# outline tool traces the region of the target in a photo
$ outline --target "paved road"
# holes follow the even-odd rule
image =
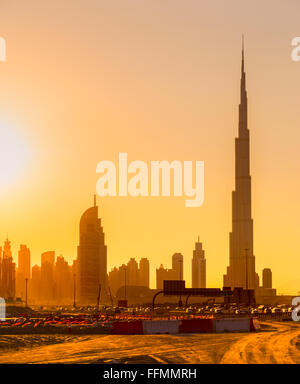
[[[54,335],[42,341],[48,345],[39,345],[39,336],[0,336],[0,363],[102,363],[106,362],[133,363],[275,363],[300,363],[300,324],[290,322],[272,323],[264,323],[263,331],[255,333],[212,334],[166,335],[136,335],[128,336],[106,335],[72,337],[68,336],[64,339],[61,335],[57,340]]]

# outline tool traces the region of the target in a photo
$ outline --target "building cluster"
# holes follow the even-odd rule
[[[76,274],[76,264],[75,262],[71,265],[61,256],[56,257],[54,251],[50,251],[42,254],[41,257],[41,266],[35,265],[32,268],[32,276],[30,282],[30,295],[28,299],[31,304],[71,304],[73,299],[73,293],[74,277]],[[19,291],[20,296],[24,301],[24,291]]]
[[[140,258],[139,265],[134,258],[131,258],[127,264],[122,264],[119,268],[115,267],[110,271],[108,277],[108,281],[109,287],[114,296],[115,296],[120,288],[126,285],[131,286],[147,287],[148,289],[150,286],[150,266],[148,258]]]
[[[106,275],[103,271],[103,265],[106,266],[106,261],[100,258],[106,258],[106,248],[104,244],[104,234],[97,214],[92,216],[90,211],[88,215],[83,214],[80,225],[80,244],[78,248],[78,258],[70,266],[63,256],[56,256],[54,251],[42,252],[40,265],[34,265],[31,269],[31,256],[30,249],[25,245],[20,245],[18,253],[18,265],[14,263],[9,239],[4,242],[3,252],[0,247],[0,296],[9,299],[16,299],[35,305],[71,305],[76,301],[81,304],[96,305],[99,294],[102,301],[108,301],[109,296],[117,297],[119,290],[127,287],[129,293],[130,287],[142,287],[150,289],[150,264],[148,258],[141,258],[138,262],[132,257],[127,264],[123,264],[119,267],[115,267]],[[198,240],[195,245],[192,261],[192,288],[206,288],[206,262],[202,245]],[[176,252],[172,257],[172,269],[165,269],[162,265],[156,269],[156,289],[163,289],[163,280],[183,280],[183,255]],[[95,247],[99,256],[87,264],[85,258],[90,259],[90,254],[95,255]],[[99,208],[95,206],[92,210]],[[93,226],[90,221],[95,222]],[[101,261],[96,264],[97,259]]]
[[[172,268],[170,269],[165,269],[161,263],[160,267],[156,270],[156,288],[159,289],[163,289],[163,281],[166,280],[182,280],[183,278],[183,258],[182,254],[178,253],[175,253],[172,257]]]
[[[76,260],[71,267],[62,256],[55,257],[55,251],[46,252],[41,255],[41,266],[35,265],[31,268],[31,254],[29,248],[25,245],[20,245],[18,253],[18,266],[13,260],[10,241],[7,239],[4,244],[3,250],[0,246],[0,296],[8,300],[17,300],[34,304],[50,304],[71,303],[73,296],[73,277],[75,273]]]
[[[113,269],[107,274],[107,248],[105,244],[105,237],[95,198],[94,206],[86,210],[81,217],[79,229],[79,244],[77,252],[77,258],[71,267],[61,255],[55,259],[55,252],[44,252],[41,257],[41,266],[34,265],[31,272],[30,259],[30,251],[25,245],[21,245],[18,255],[18,268],[14,263],[11,251],[10,242],[6,240],[3,251],[0,247],[0,295],[5,298],[21,297],[25,301],[29,291],[30,303],[69,303],[75,300],[82,305],[95,305],[98,301],[106,302],[122,288],[131,287],[134,291],[149,289],[149,262],[146,258],[142,258],[139,263],[132,257],[127,264]],[[250,147],[250,135],[248,127],[248,100],[246,86],[246,75],[244,65],[244,49],[243,47],[240,92],[238,136],[235,141],[235,188],[232,194],[232,228],[229,238],[229,264],[223,279],[224,287],[254,290],[256,297],[276,297],[276,290],[272,288],[272,271],[267,268],[263,270],[263,283],[260,287],[259,278],[255,268],[255,258],[253,250],[253,224],[251,202]],[[206,264],[205,253],[198,237],[192,259],[192,288],[206,288]],[[162,290],[164,280],[182,280],[184,268],[182,254],[176,252],[172,257],[172,268],[166,269],[161,265],[156,271],[156,288]]]
[[[46,252],[41,255],[41,266],[35,265],[31,268],[31,256],[29,248],[25,245],[21,245],[18,254],[18,267],[14,264],[9,240],[5,240],[3,254],[1,247],[0,267],[1,273],[0,286],[1,288],[0,295],[6,299],[16,299],[33,304],[67,304],[72,302],[73,296],[73,283],[76,265],[75,261],[71,267],[62,256],[55,257],[55,251]]]

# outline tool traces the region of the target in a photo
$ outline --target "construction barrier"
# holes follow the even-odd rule
[[[179,327],[179,333],[202,333],[213,332],[213,319],[211,318],[203,318],[201,319],[185,319],[181,320]]]
[[[249,318],[228,318],[226,319],[214,319],[214,331],[218,333],[225,332],[250,332],[250,325],[251,319]]]
[[[28,319],[11,320],[7,320],[1,323],[0,334],[24,334],[29,333],[40,334],[44,332],[46,334],[62,333],[83,334],[116,334],[120,335],[163,334],[193,333],[232,332],[243,332],[256,331],[260,329],[260,325],[257,318],[225,318],[221,319],[200,317],[196,317],[177,319],[154,320],[142,319],[131,320],[125,319],[109,320],[104,317],[100,318],[91,318],[89,323],[81,320],[80,321],[69,318],[63,319],[48,319],[28,321]]]
[[[178,320],[155,320],[153,321],[143,321],[143,333],[146,334],[175,334],[179,333],[179,325],[180,321]]]
[[[226,332],[248,332],[260,329],[259,321],[255,318],[227,318],[223,319],[203,318],[197,319],[167,320],[147,320],[125,321],[115,321],[112,323],[111,334],[167,334],[190,333],[210,333],[215,332],[219,333]]]
[[[114,321],[112,325],[111,334],[122,334],[126,335],[131,334],[143,334],[143,322],[142,320],[139,320],[135,321]]]

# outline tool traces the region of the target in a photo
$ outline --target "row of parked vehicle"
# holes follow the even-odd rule
[[[167,305],[161,306],[156,306],[153,311],[158,314],[165,314],[167,313],[180,315],[184,313],[189,314],[196,314],[205,316],[232,315],[291,315],[293,310],[292,306],[284,305],[271,306],[261,305],[253,307],[241,307],[232,305],[228,308],[220,304],[211,304],[204,307],[197,305],[186,307],[176,307]],[[152,307],[145,306],[141,306],[125,308],[121,308],[114,306],[102,306],[98,309],[100,313],[113,314],[117,314],[122,313],[132,315],[152,314]],[[98,312],[97,307],[87,307],[65,308],[56,308],[55,312],[68,313],[76,312],[85,313]]]
[[[231,306],[227,308],[221,305],[214,305],[212,306],[208,306],[199,308],[190,306],[191,307],[186,308],[185,312],[190,314],[195,313],[206,315],[220,315],[224,314],[224,315],[228,314],[243,315],[258,315],[269,314],[278,315],[282,314],[291,315],[293,309],[292,306],[281,305],[275,306],[271,306],[261,305],[254,307],[243,307]]]

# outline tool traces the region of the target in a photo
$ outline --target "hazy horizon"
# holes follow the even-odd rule
[[[234,145],[238,130],[238,115],[241,51],[241,35],[245,34],[245,62],[249,103],[252,191],[252,215],[254,222],[254,254],[256,258],[256,270],[261,277],[262,268],[272,268],[273,286],[280,293],[297,293],[300,288],[298,276],[300,240],[298,218],[300,214],[300,183],[297,178],[300,162],[298,150],[300,118],[297,114],[299,106],[300,64],[291,60],[291,39],[300,35],[298,19],[300,4],[292,0],[283,3],[279,0],[253,1],[189,1],[167,0],[163,2],[78,0],[63,3],[57,0],[47,3],[30,0],[21,3],[13,0],[0,2],[0,35],[7,40],[7,62],[0,64],[0,137],[1,141],[0,190],[0,246],[9,235],[15,261],[20,243],[30,247],[32,264],[40,263],[41,252],[53,250],[70,262],[77,257],[80,216],[92,205],[97,181],[96,166],[100,160],[117,161],[119,152],[128,152],[129,161],[174,160],[205,160],[205,202],[201,208],[185,208],[184,198],[98,198],[99,212],[106,238],[108,269],[126,263],[132,257],[150,259],[150,285],[155,288],[155,270],[161,263],[170,268],[172,254],[179,251],[184,257],[184,278],[190,285],[192,252],[199,234],[207,257],[207,287],[221,287],[229,258],[229,233],[231,229],[231,194],[234,188]]]

